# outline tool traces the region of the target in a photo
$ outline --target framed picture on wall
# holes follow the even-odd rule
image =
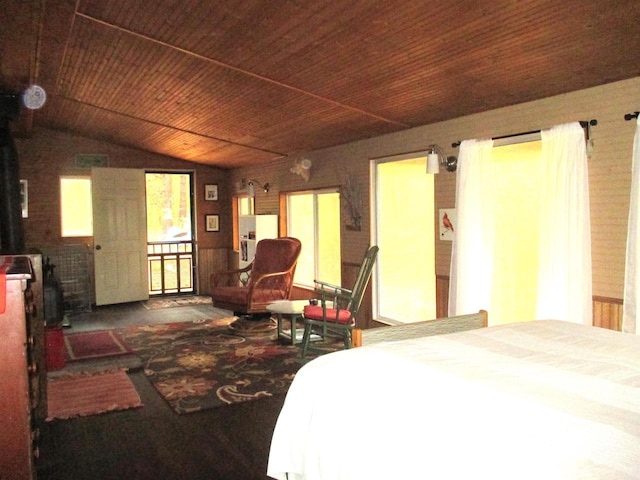
[[[208,201],[217,201],[218,199],[218,185],[216,184],[206,184],[205,187],[205,200]]]
[[[453,241],[454,230],[454,226],[456,222],[456,208],[449,208],[447,209],[439,209],[439,215],[440,219],[439,222],[439,226],[440,240]]]
[[[208,232],[218,232],[219,230],[219,215],[216,214],[212,215],[207,214],[209,215],[205,215],[205,230]]]

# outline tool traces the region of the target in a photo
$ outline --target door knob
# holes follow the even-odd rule
[[[96,245],[95,249],[97,250],[101,250],[101,245]]]

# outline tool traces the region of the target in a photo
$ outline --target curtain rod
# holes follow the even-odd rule
[[[500,136],[492,137],[492,140],[496,140],[527,135],[538,133],[543,129],[538,129],[540,130],[535,130]],[[597,119],[593,119],[586,121],[578,121],[582,127],[587,129],[587,141],[590,137],[590,126],[597,126]],[[452,147],[455,148],[459,147],[462,141],[458,141],[451,144]],[[640,112],[636,112],[637,115]]]
[[[638,111],[633,112],[635,113],[628,113],[624,115],[624,117],[625,121],[629,121],[636,118],[640,115],[640,112]]]

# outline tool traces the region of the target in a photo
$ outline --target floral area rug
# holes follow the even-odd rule
[[[165,308],[180,307],[194,305],[203,305],[207,304],[211,305],[211,297],[207,296],[186,296],[182,297],[171,297],[153,298],[140,302],[144,308],[151,310]]]
[[[186,322],[120,329],[119,333],[134,353],[142,359],[146,375],[160,394],[178,414],[183,414],[240,402],[252,401],[287,391],[297,371],[302,365],[299,347],[281,344],[272,330],[261,333],[242,331],[228,327],[236,317],[222,319],[204,320],[194,323]]]

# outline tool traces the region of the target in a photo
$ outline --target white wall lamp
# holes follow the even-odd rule
[[[247,195],[251,198],[255,197],[255,190],[256,186],[261,187],[265,193],[268,193],[270,189],[270,184],[268,183],[261,185],[259,181],[254,179],[244,179],[243,177],[241,184],[241,189],[247,189]]]
[[[246,190],[249,201],[249,215],[255,215],[255,190],[256,186],[261,187],[265,193],[268,193],[270,189],[270,184],[268,183],[261,185],[259,181],[254,179],[250,179],[242,178],[240,185],[240,190]]]
[[[311,160],[304,158],[295,161],[294,166],[290,170],[291,172],[300,176],[307,182],[309,181],[310,177],[311,170],[312,164]]]
[[[433,144],[427,148],[427,173],[434,174],[440,173],[438,172],[441,164],[447,171],[452,172],[456,171],[457,165],[457,157],[453,156],[447,156],[446,152],[440,146]]]

